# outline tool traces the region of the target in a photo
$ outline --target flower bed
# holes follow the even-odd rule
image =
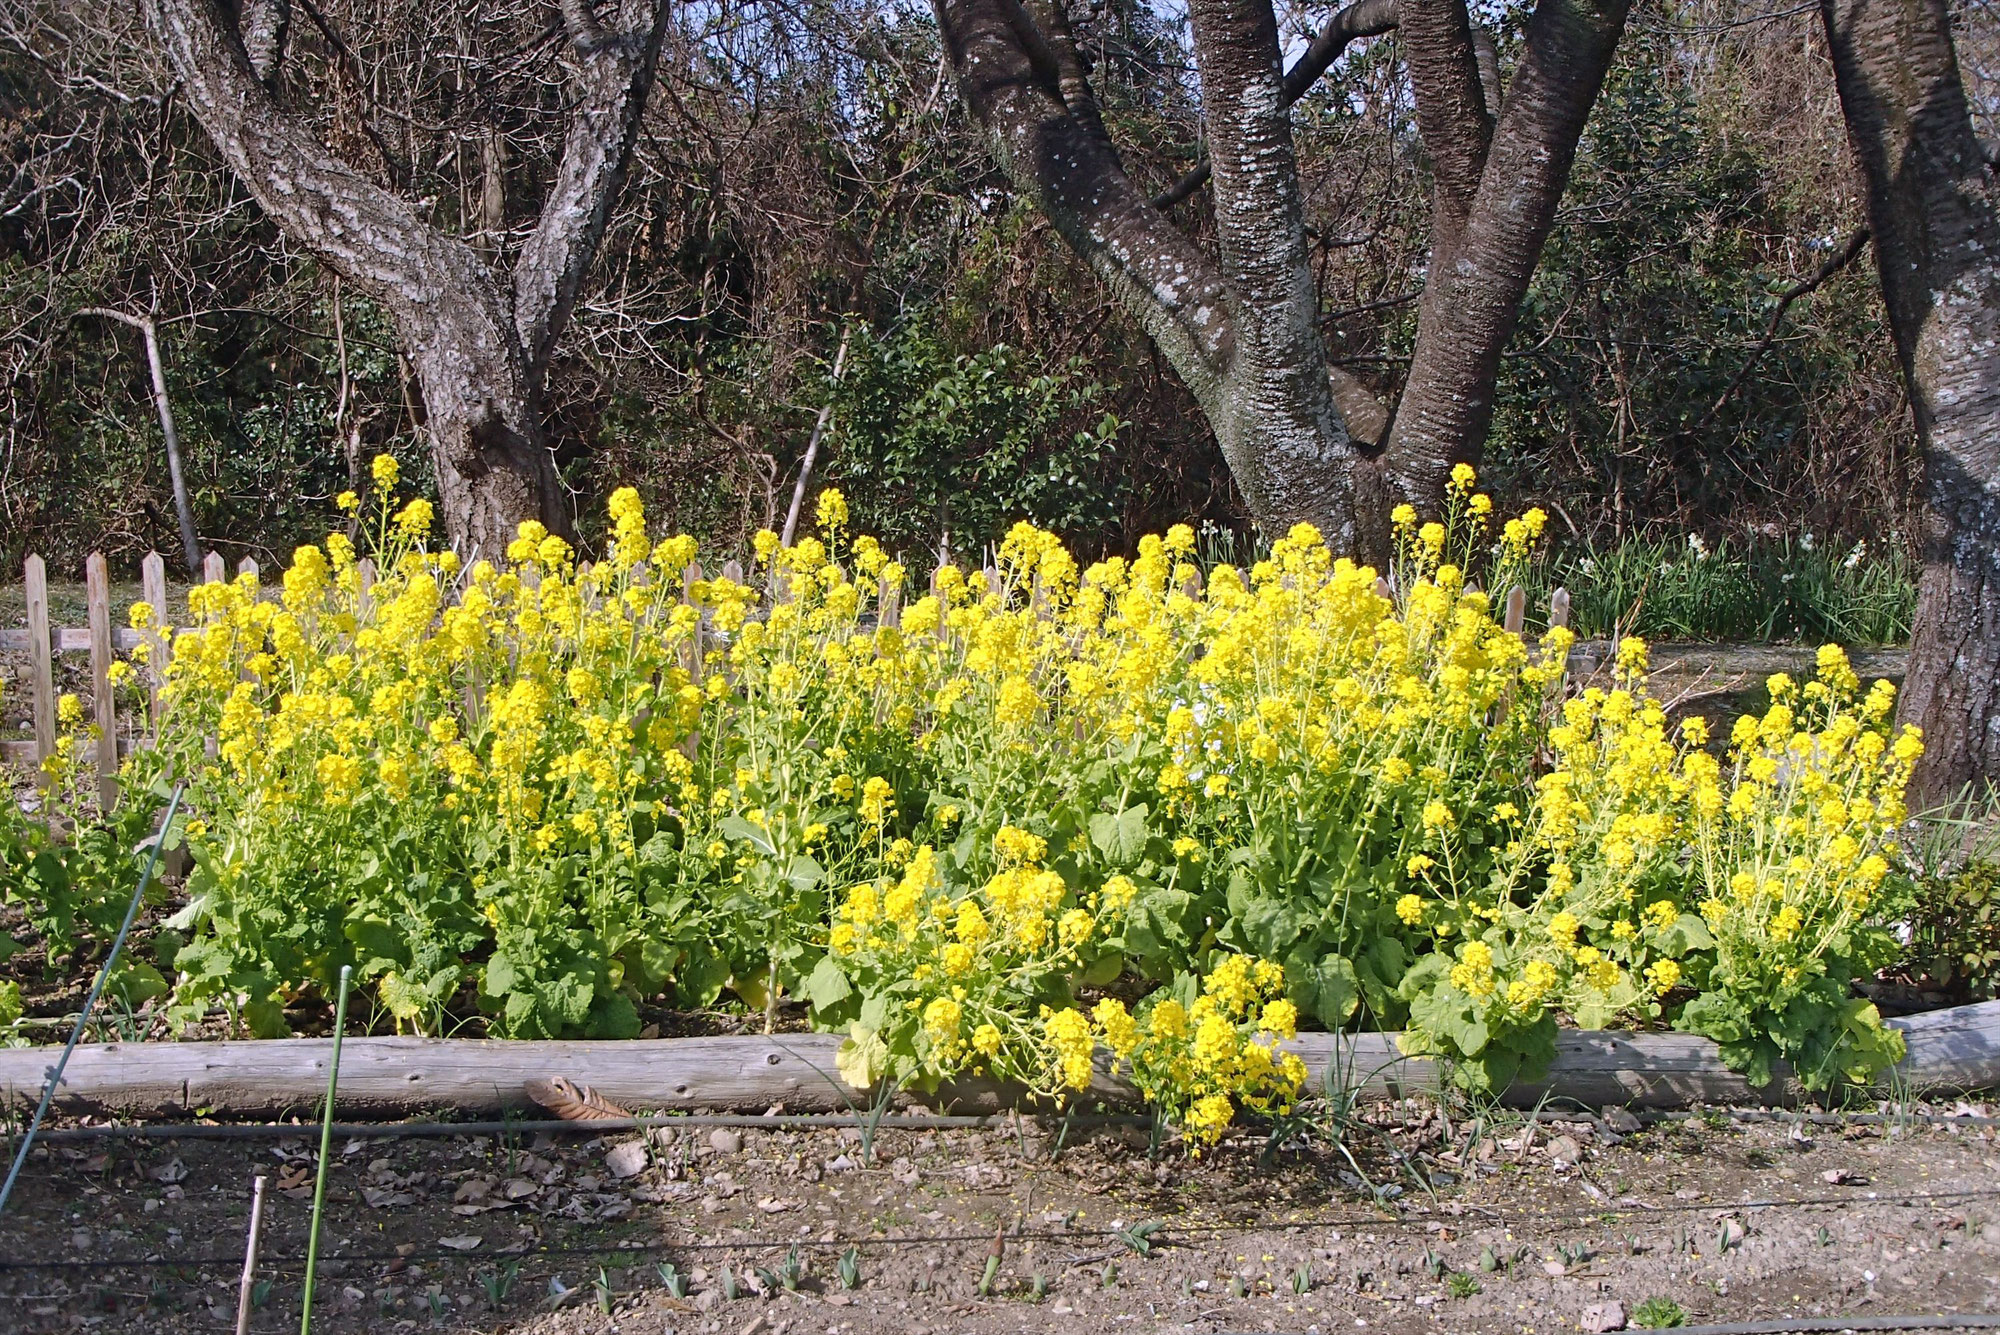
[[[786,550],[765,533],[746,578],[700,578],[690,537],[651,540],[635,493],[613,496],[611,551],[594,566],[530,523],[497,566],[432,548],[428,503],[394,501],[394,466],[382,459],[364,528],[379,571],[371,585],[352,540],[299,549],[274,598],[251,578],[197,589],[171,655],[155,743],[127,763],[128,793],[188,779],[187,874],[170,981],[135,963],[118,980],[128,1001],[162,993],[182,1021],[222,1008],[256,1034],[284,1033],[286,1008],[353,965],[387,1025],[436,1033],[476,1006],[495,1036],[632,1035],[639,1002],[808,1001],[814,1025],[846,1034],[841,1069],[856,1086],[986,1073],[1056,1096],[1085,1086],[1098,1044],[1199,1144],[1242,1108],[1286,1107],[1304,1073],[1278,1046],[1297,1026],[1407,1028],[1406,1045],[1450,1058],[1461,1081],[1490,1087],[1547,1061],[1559,1016],[1587,1026],[1666,1023],[1710,1036],[1754,1079],[1782,1056],[1813,1086],[1884,1070],[1901,1043],[1848,988],[1885,951],[1890,837],[1918,737],[1889,735],[1890,689],[1864,691],[1834,647],[1807,684],[1772,680],[1773,707],[1712,744],[1698,718],[1674,727],[1644,689],[1645,646],[1625,643],[1615,690],[1566,691],[1567,631],[1529,638],[1502,627],[1485,592],[1511,582],[1541,532],[1537,511],[1499,525],[1463,469],[1436,524],[1399,511],[1394,591],[1298,527],[1250,570],[1198,570],[1185,527],[1085,570],[1053,536],[1019,525],[988,572],[941,568],[922,597],[876,541],[848,534],[838,494],[821,497],[818,534]],[[55,950],[100,935],[124,904],[124,859],[148,804],[93,817],[70,742],[51,764],[80,836],[60,846],[6,808],[7,888]]]

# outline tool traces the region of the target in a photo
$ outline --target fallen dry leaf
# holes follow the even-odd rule
[[[532,1080],[525,1082],[523,1088],[529,1098],[563,1120],[590,1120],[627,1118],[633,1116],[629,1111],[601,1096],[589,1085],[574,1083],[563,1077],[558,1076],[545,1080]]]

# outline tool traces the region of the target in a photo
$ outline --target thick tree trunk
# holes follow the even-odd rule
[[[2000,212],[1968,111],[1944,0],[1822,0],[1822,13],[1850,139],[1864,179],[1868,216],[1887,310],[1912,405],[1924,460],[1923,574],[1901,718],[1924,731],[1926,751],[1912,786],[1914,803],[1953,797],[1964,784],[2000,780]]]
[[[1210,417],[1238,483],[1268,530],[1278,532],[1299,521],[1313,522],[1337,550],[1352,550],[1356,537],[1353,482],[1359,457],[1335,403],[1320,332],[1275,16],[1269,0],[1193,0],[1189,8],[1196,60],[1205,96],[1221,265],[1228,287],[1235,343],[1218,411]]]
[[[1530,19],[1520,63],[1505,93],[1497,121],[1489,120],[1474,42],[1468,38],[1434,61],[1442,109],[1427,117],[1425,143],[1451,146],[1447,153],[1432,149],[1440,170],[1433,245],[1413,360],[1387,443],[1385,473],[1399,498],[1433,507],[1452,464],[1478,461],[1490,428],[1499,367],[1568,180],[1575,149],[1614,55],[1626,18],[1628,0],[1541,0]],[[1419,112],[1426,107],[1425,83],[1417,82]],[[1476,184],[1467,195],[1466,178],[1476,163]],[[1485,125],[1487,144],[1471,152]],[[1411,28],[1411,5],[1405,4],[1404,29]],[[1412,47],[1413,79],[1421,66]]]
[[[601,26],[588,0],[570,0],[563,8],[579,84],[561,162],[539,219],[505,284],[478,250],[427,225],[411,205],[330,153],[300,120],[283,109],[253,68],[246,41],[275,61],[278,44],[260,26],[240,31],[220,0],[151,0],[150,16],[198,119],[238,177],[280,228],[389,311],[421,389],[447,532],[466,556],[498,556],[522,519],[536,518],[558,534],[570,531],[569,512],[543,425],[541,395],[549,362],[622,182],[666,27],[667,0],[620,0],[612,32]],[[282,13],[274,0],[253,12]]]
[[[1221,247],[1220,263],[1206,255],[1131,182],[1104,128],[1059,4],[1016,0],[936,0],[937,17],[959,89],[1003,168],[1148,331],[1200,403],[1253,516],[1269,531],[1309,520],[1342,549],[1354,541],[1353,478],[1359,459],[1334,403],[1317,326],[1287,109],[1298,93],[1286,88],[1269,0],[1199,0],[1191,12],[1208,105],[1221,110],[1209,122]],[[1381,0],[1368,0],[1369,21],[1383,25]]]

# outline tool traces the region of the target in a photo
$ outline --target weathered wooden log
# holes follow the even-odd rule
[[[353,1118],[445,1109],[484,1114],[526,1107],[525,1082],[559,1076],[591,1085],[606,1099],[630,1108],[663,1111],[762,1109],[781,1103],[788,1112],[842,1112],[867,1100],[841,1082],[835,1067],[838,1035],[803,1034],[620,1041],[489,1041],[392,1037],[348,1039],[343,1049],[338,1113]],[[67,1111],[146,1116],[280,1116],[311,1113],[324,1085],[330,1039],[85,1045],[68,1065],[57,1105]],[[1663,1109],[1695,1103],[1778,1104],[1797,1101],[1801,1092],[1788,1075],[1759,1090],[1722,1064],[1712,1042],[1682,1034],[1564,1031],[1555,1062],[1541,1080],[1514,1085],[1505,1101],[1524,1106],[1546,1100]],[[1915,1094],[2000,1087],[2000,1001],[1890,1020],[1904,1032],[1909,1050],[1898,1081]],[[1435,1089],[1440,1074],[1435,1062],[1402,1056],[1394,1034],[1306,1034],[1291,1045],[1307,1061],[1312,1091],[1332,1086],[1360,1090],[1366,1097],[1397,1097]],[[37,1098],[56,1048],[0,1050],[0,1106],[27,1107]],[[949,1112],[975,1112],[1020,1102],[1018,1091],[969,1080],[920,1101]],[[1080,1105],[1130,1106],[1137,1093],[1101,1064]]]

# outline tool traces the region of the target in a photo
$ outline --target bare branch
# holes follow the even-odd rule
[[[619,195],[639,129],[670,12],[669,0],[621,0],[618,34],[581,53],[581,96],[571,113],[562,159],[536,225],[516,261],[513,276],[515,325],[531,376],[538,381],[574,305],[578,289],[601,241],[613,200]]]
[[[1688,429],[1691,434],[1705,429],[1734,396],[1764,353],[1773,345],[1786,314],[1793,303],[1817,289],[1854,261],[1869,241],[1871,233],[1865,225],[1857,228],[1840,248],[1826,259],[1812,275],[1786,289],[1773,309],[1763,336],[1749,351],[1743,363],[1725,388],[1703,415]]]

